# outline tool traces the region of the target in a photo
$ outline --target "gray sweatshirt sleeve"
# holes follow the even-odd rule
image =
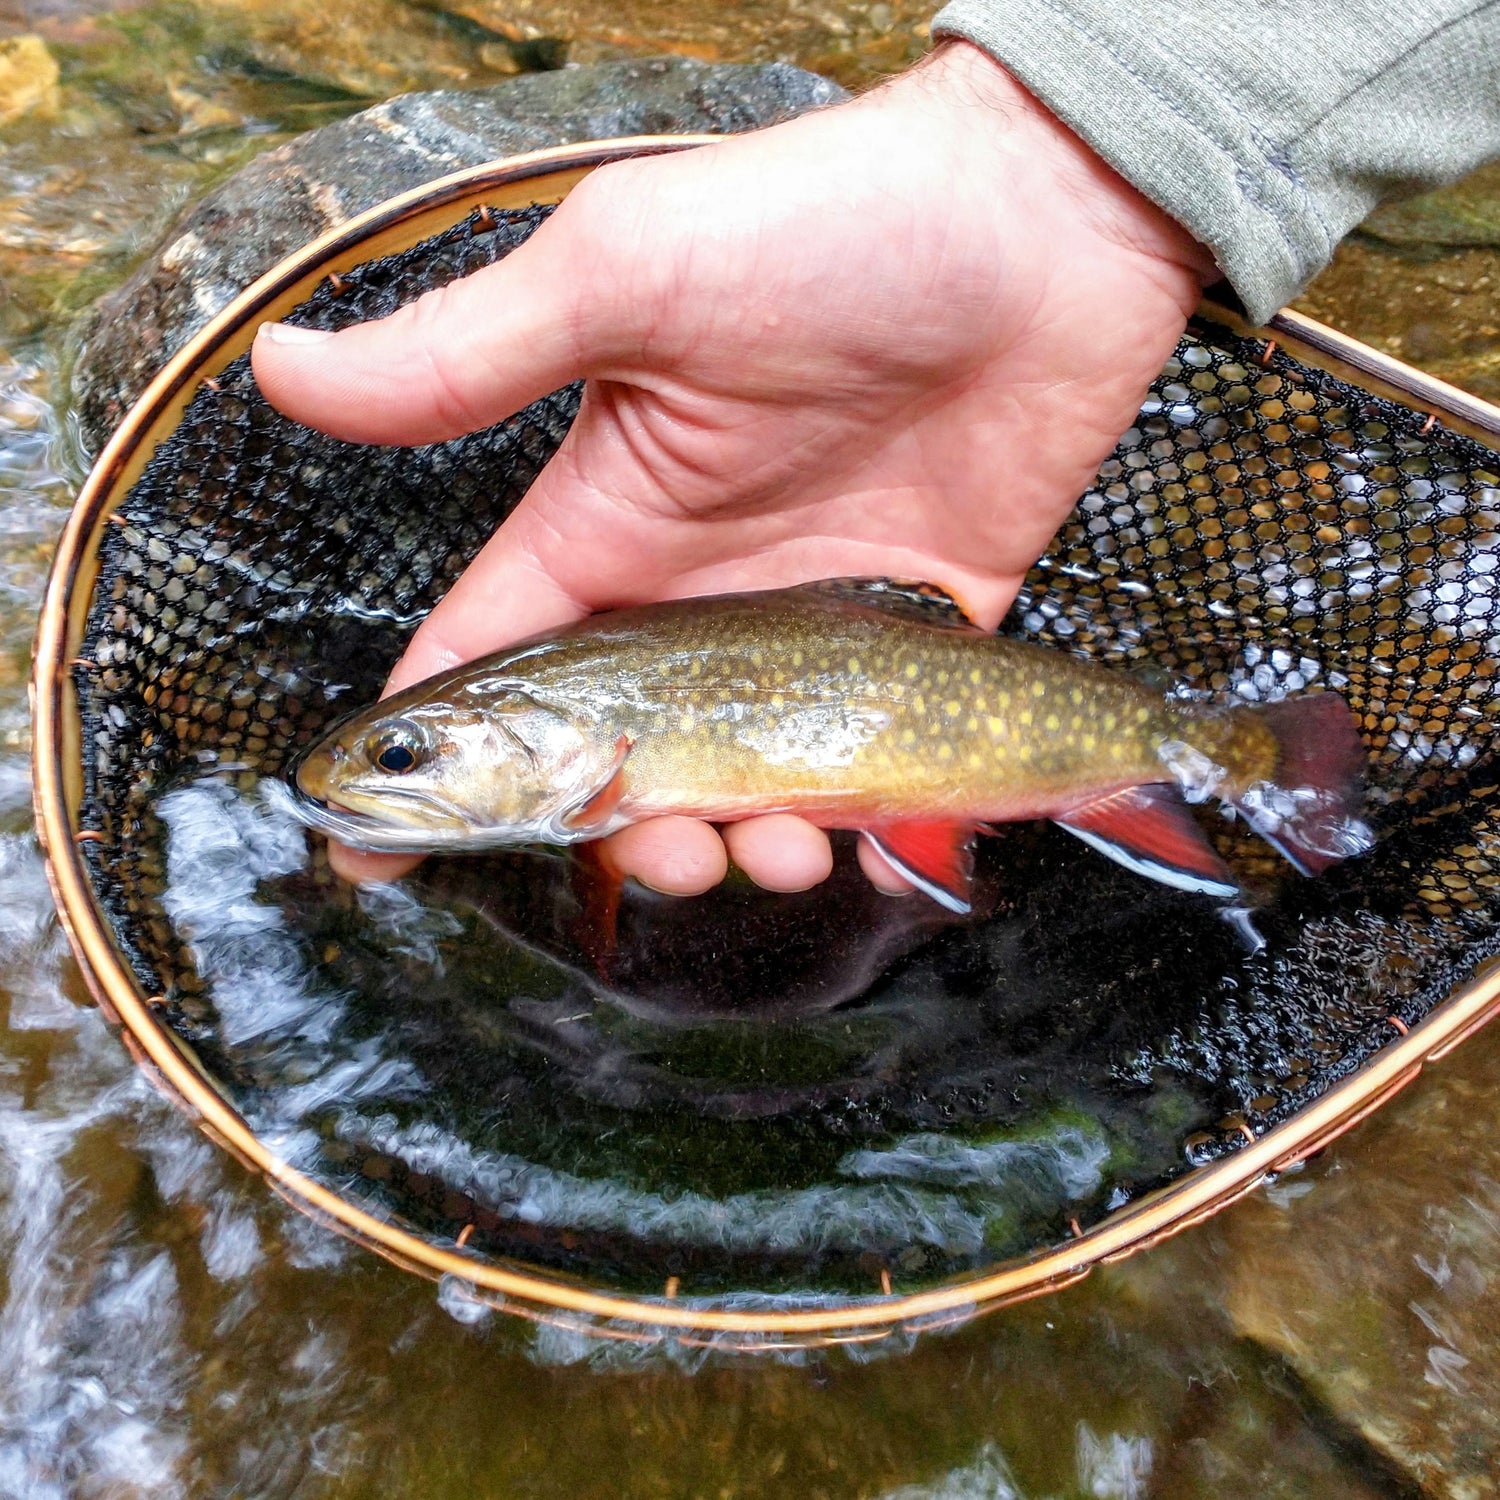
[[[933,22],[933,35],[965,37],[987,51],[1119,171],[1210,248],[1253,318],[1262,320],[1297,293],[1329,259],[1337,242],[1383,198],[1439,185],[1500,154],[1500,0],[1094,0],[951,0]]]

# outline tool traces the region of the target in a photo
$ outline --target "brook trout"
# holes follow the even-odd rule
[[[1203,836],[1186,803],[1214,797],[1239,813],[1305,875],[1369,847],[1357,810],[1365,755],[1347,704],[1327,691],[1265,706],[1208,709],[1176,700],[1131,675],[977,629],[948,597],[929,587],[878,580],[834,580],[791,589],[694,599],[609,612],[435,676],[353,716],[313,748],[295,770],[304,818],[345,844],[376,851],[454,851],[531,842],[562,844],[602,837],[645,818],[678,813],[722,823],[773,811],[795,812],[824,827],[861,830],[919,888],[951,910],[967,911],[973,834],[987,824],[1047,817],[1131,869],[1176,886],[1231,897],[1236,879]]]

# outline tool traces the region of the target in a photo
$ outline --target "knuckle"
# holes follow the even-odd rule
[[[457,332],[472,323],[475,289],[459,281],[430,291],[406,309],[408,328],[421,373],[424,393],[438,424],[454,431],[472,431],[496,419],[485,407],[488,370],[483,361],[475,362],[473,345]]]

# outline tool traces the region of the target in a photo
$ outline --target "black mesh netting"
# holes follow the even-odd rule
[[[587,876],[561,857],[521,854],[432,861],[399,891],[355,897],[302,855],[267,854],[268,815],[252,791],[337,712],[373,697],[404,639],[524,491],[569,426],[578,391],[563,390],[488,432],[418,450],[349,447],[295,426],[259,398],[244,357],[203,387],[110,526],[78,684],[84,707],[87,847],[99,893],[140,978],[255,1124],[303,1137],[310,1167],[440,1234],[470,1224],[471,1246],[644,1285],[681,1271],[703,1284],[867,1284],[874,1264],[914,1280],[984,1263],[1055,1237],[1287,1117],[1422,1015],[1491,950],[1500,902],[1500,779],[1491,752],[1500,607],[1500,456],[1221,327],[1192,327],[1129,431],[1028,585],[1006,627],[1218,700],[1334,688],[1356,708],[1369,748],[1374,852],[1315,881],[1301,880],[1234,824],[1212,821],[1219,848],[1261,895],[1258,953],[1209,900],[1140,881],[1046,825],[1015,826],[984,842],[973,918],[873,895],[845,857],[829,887],[790,898],[731,884],[692,903],[628,893],[607,980],[590,960]],[[412,250],[324,283],[293,320],[328,328],[370,317],[503,255],[546,217],[486,212]],[[214,916],[173,890],[218,882],[236,915]]]

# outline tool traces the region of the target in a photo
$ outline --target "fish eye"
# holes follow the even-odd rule
[[[410,724],[397,724],[384,731],[372,747],[371,760],[374,766],[389,774],[404,774],[416,768],[424,757],[426,748],[420,731]]]

